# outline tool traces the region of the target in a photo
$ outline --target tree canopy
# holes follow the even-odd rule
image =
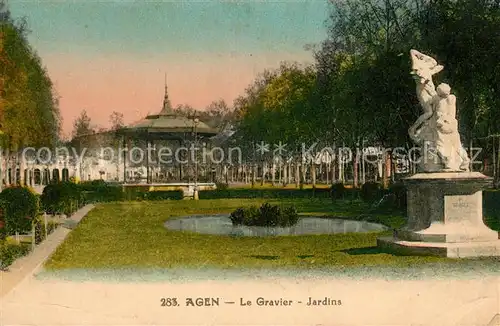
[[[36,52],[27,41],[27,27],[24,21],[16,21],[12,19],[4,1],[0,1],[0,70],[1,74],[0,83],[0,121],[2,134],[2,147],[14,151],[24,146],[51,146],[58,142],[61,122],[58,104],[58,99],[48,74]]]

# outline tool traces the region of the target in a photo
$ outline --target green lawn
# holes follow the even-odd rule
[[[98,205],[68,237],[46,264],[46,269],[85,268],[161,267],[215,267],[230,268],[245,267],[270,268],[274,267],[293,268],[309,268],[331,266],[407,266],[429,262],[454,262],[443,258],[396,256],[380,252],[376,247],[376,239],[381,233],[259,238],[204,235],[167,230],[162,225],[170,217],[194,214],[230,212],[241,205],[262,204],[264,200],[225,199],[220,200],[141,202],[110,203]],[[366,204],[348,201],[333,203],[329,200],[311,199],[294,199],[293,203],[301,214],[355,218],[367,210]],[[400,216],[377,216],[394,226],[400,226],[403,221]],[[292,203],[292,200],[285,200],[284,203]]]

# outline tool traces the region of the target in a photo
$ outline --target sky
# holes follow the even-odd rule
[[[326,21],[328,14],[327,0],[251,1],[147,1],[118,0],[98,1],[87,0],[73,1],[32,1],[10,0],[9,5],[12,15],[17,18],[25,17],[31,31],[29,41],[41,58],[49,73],[59,96],[64,135],[71,133],[73,121],[84,108],[97,126],[108,127],[110,114],[114,111],[122,112],[126,123],[137,121],[149,113],[160,112],[162,105],[166,73],[169,96],[173,105],[188,104],[200,110],[215,100],[222,99],[231,104],[263,69],[278,68],[281,61],[313,62],[312,53],[304,46],[318,43],[326,38]]]

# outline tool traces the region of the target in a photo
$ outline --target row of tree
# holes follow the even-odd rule
[[[203,121],[221,130],[231,124],[236,132],[226,145],[242,147],[247,164],[252,166],[261,165],[271,179],[287,165],[302,166],[298,180],[315,179],[315,161],[303,156],[302,144],[308,146],[319,142],[317,148],[379,146],[383,148],[413,147],[407,129],[422,112],[415,94],[415,84],[410,74],[411,66],[409,52],[412,47],[432,56],[446,67],[437,77],[436,83],[447,82],[458,99],[458,117],[463,142],[474,156],[473,147],[483,148],[479,158],[491,165],[497,184],[500,176],[500,63],[496,57],[500,50],[500,3],[496,0],[345,0],[332,2],[327,40],[312,48],[315,60],[311,66],[304,66],[294,63],[284,63],[277,69],[263,71],[230,107],[224,101],[215,101],[207,109],[198,111],[186,104],[176,107],[177,113],[189,115],[197,113]],[[344,180],[346,172],[357,183],[366,177],[361,175],[365,169],[359,153],[355,153],[352,164],[346,166],[341,162],[332,163],[330,181],[337,177]],[[278,164],[272,149],[265,155],[258,155],[256,144],[263,142],[270,144],[286,144],[286,154]],[[388,182],[393,171],[395,155],[388,150],[382,158],[384,182]],[[90,121],[85,112],[75,123],[75,135],[92,131]]]
[[[31,47],[27,39],[28,30],[24,21],[17,21],[13,19],[4,0],[0,0],[0,127],[1,133],[0,138],[1,154],[8,159],[2,161],[6,165],[0,166],[0,171],[3,175],[10,165],[16,164],[15,159],[21,148],[28,146],[40,147],[45,146],[53,146],[58,142],[61,122],[58,105],[58,99],[48,74],[35,50]]]
[[[363,143],[388,148],[413,146],[408,136],[407,129],[421,113],[415,93],[415,84],[409,73],[411,69],[409,50],[414,48],[434,57],[446,68],[437,78],[437,82],[448,82],[458,98],[458,117],[464,144],[468,147],[479,147],[483,149],[482,158],[491,162],[497,183],[499,178],[500,142],[500,62],[496,56],[500,51],[500,2],[492,0],[346,0],[332,2],[329,23],[328,38],[320,45],[314,48],[315,64],[305,67],[294,64],[284,64],[277,70],[263,72],[236,102],[238,142],[250,145],[260,141],[271,143],[285,142],[289,149],[299,149],[301,143],[321,142],[325,144],[355,148]],[[389,152],[385,159],[384,180],[388,181],[393,155]],[[355,156],[352,166],[355,184],[358,179],[359,157]]]

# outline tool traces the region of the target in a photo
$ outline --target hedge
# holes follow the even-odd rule
[[[145,195],[146,200],[182,200],[184,197],[184,192],[181,190],[174,190],[172,191],[153,191],[149,192]]]
[[[41,198],[42,207],[44,211],[50,214],[64,214],[68,216],[72,214],[83,205],[85,201],[82,190],[80,185],[72,182],[61,182],[47,185],[44,189]]]
[[[85,182],[78,184],[70,182],[64,182],[51,184],[46,186],[41,197],[42,205],[44,211],[50,214],[63,214],[70,215],[85,204],[92,203],[122,201],[151,200],[165,200],[169,199],[176,200],[184,199],[184,194],[182,190],[162,191],[154,191],[150,192],[147,188],[138,186],[125,187],[125,190],[121,185],[109,184],[101,180],[95,181]]]
[[[330,198],[330,189],[319,188],[313,189],[240,189],[234,188],[236,189],[210,190],[205,190],[199,191],[199,199],[212,199],[235,198],[249,199],[254,198],[270,199],[277,198],[311,198],[315,197],[320,198]]]

